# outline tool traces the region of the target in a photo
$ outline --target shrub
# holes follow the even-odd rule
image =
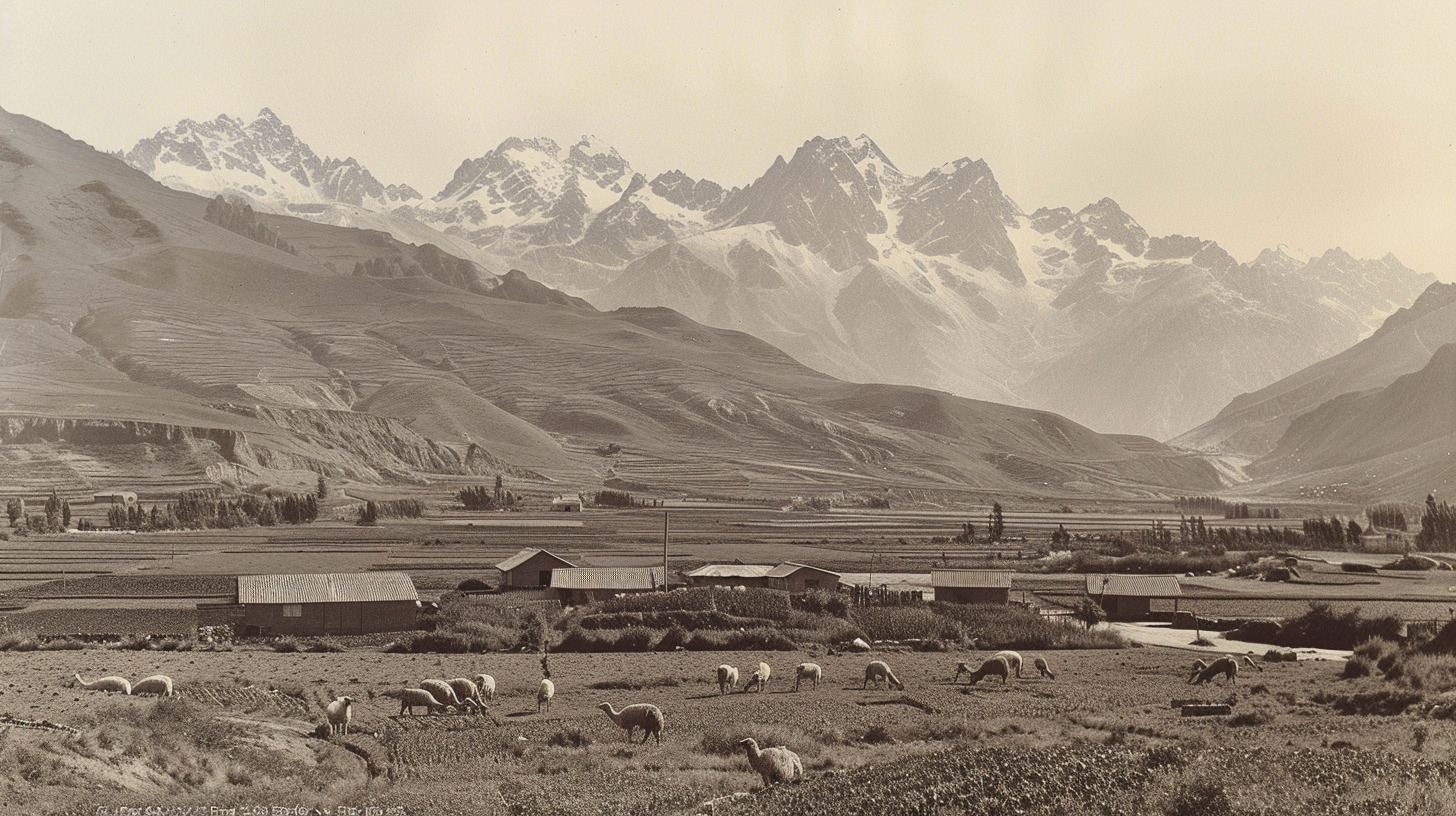
[[[1401,655],[1393,661],[1385,675],[1387,680],[1397,681],[1413,689],[1440,692],[1456,688],[1456,656],[1411,653]]]
[[[1355,679],[1370,676],[1374,671],[1374,665],[1369,658],[1356,654],[1347,660],[1341,674],[1342,679]]]
[[[739,650],[792,651],[797,648],[797,644],[782,631],[765,627],[760,627],[744,631],[731,631],[705,630],[694,633],[686,648],[693,651],[735,651]]]
[[[1352,573],[1361,573],[1374,574],[1379,572],[1375,566],[1367,564],[1350,562],[1343,562],[1341,566],[1342,571]]]
[[[957,621],[926,606],[916,605],[867,607],[855,609],[850,618],[865,634],[870,640],[926,640],[931,639],[961,641],[964,634],[963,628]]]
[[[301,651],[312,653],[337,653],[346,651],[346,647],[334,638],[325,636],[311,639],[304,642],[301,646]]]
[[[9,651],[24,652],[35,651],[41,648],[41,642],[33,635],[25,633],[11,633],[0,636],[0,651]]]
[[[1399,639],[1404,624],[1398,616],[1389,615],[1362,619],[1358,607],[1342,613],[1336,613],[1329,604],[1314,601],[1303,615],[1285,621],[1275,639],[1275,644],[1288,647],[1307,647],[1331,649],[1352,649],[1355,644],[1373,638],[1395,641]]]
[[[1045,618],[1033,610],[1018,606],[996,605],[968,605],[933,603],[932,607],[940,614],[960,622],[967,634],[976,638],[982,649],[1046,649],[1127,648],[1129,644],[1127,640],[1111,630],[1101,629],[1089,631],[1068,621]]]
[[[673,651],[680,647],[686,648],[691,638],[691,632],[679,625],[672,625],[656,644],[656,649],[660,651]]]
[[[483,591],[491,589],[491,585],[483,580],[476,578],[470,578],[461,582],[457,587],[457,591],[463,592],[468,591]]]
[[[1315,702],[1329,704],[1340,714],[1364,714],[1390,716],[1401,714],[1409,707],[1420,702],[1424,699],[1420,692],[1398,689],[1382,689],[1351,694],[1318,693],[1313,698]]]
[[[559,652],[597,653],[604,652],[643,652],[650,651],[655,640],[655,632],[641,626],[618,630],[586,630],[573,625],[554,649]]]
[[[275,640],[271,645],[274,652],[291,653],[300,651],[299,641],[292,637],[283,637]]]

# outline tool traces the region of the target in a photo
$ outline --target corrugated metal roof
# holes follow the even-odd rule
[[[238,580],[238,602],[244,604],[287,604],[335,602],[382,601],[418,601],[418,594],[409,576],[401,572],[362,572],[355,573],[269,575],[239,575]]]
[[[711,564],[699,568],[686,574],[688,578],[710,577],[733,578],[753,578],[764,577],[774,568],[770,565],[736,564]]]
[[[569,566],[576,566],[564,558],[539,548],[528,548],[522,550],[509,558],[495,565],[495,568],[503,572],[509,571],[519,566],[538,554],[543,553]]]
[[[767,577],[772,578],[784,578],[789,576],[801,569],[811,569],[839,577],[839,573],[834,572],[813,566],[795,562],[785,562],[776,566],[766,573]]]
[[[1117,575],[1089,575],[1085,576],[1087,593],[1091,595],[1106,595],[1151,597],[1170,597],[1182,595],[1181,587],[1176,577],[1170,575],[1154,576]]]
[[[1010,588],[1012,575],[1011,571],[1003,570],[942,569],[931,571],[931,583],[933,587],[999,588]]]
[[[575,567],[554,569],[552,573],[551,588],[556,589],[608,590],[651,590],[663,584],[663,570],[659,567]]]

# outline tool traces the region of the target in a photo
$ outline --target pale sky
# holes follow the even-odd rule
[[[124,149],[183,118],[210,119],[224,113],[249,120],[269,106],[321,155],[354,156],[385,183],[409,183],[428,197],[439,191],[463,159],[479,156],[507,137],[546,135],[567,146],[584,133],[604,139],[648,177],[671,168],[741,187],[811,137],[869,134],[902,170],[916,175],[959,157],[985,158],[1005,190],[1029,212],[1039,206],[1079,207],[1110,195],[1152,234],[1183,233],[1216,240],[1242,262],[1281,242],[1310,254],[1338,245],[1360,258],[1393,253],[1410,267],[1456,282],[1456,11],[1450,3],[966,2],[595,2],[559,0],[520,2],[76,2],[0,0],[0,107],[36,118],[103,149]]]

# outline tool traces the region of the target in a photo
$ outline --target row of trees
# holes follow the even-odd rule
[[[423,516],[425,507],[422,501],[414,499],[399,499],[395,500],[367,501],[359,508],[356,523],[360,525],[374,525],[382,518],[419,518]]]
[[[27,514],[24,499],[18,496],[7,501],[6,513],[10,525],[17,535],[25,535],[31,532],[40,533],[62,532],[70,526],[71,518],[71,508],[68,500],[63,499],[53,490],[44,503],[42,514]]]
[[[1338,549],[1359,546],[1364,532],[1359,523],[1352,519],[1345,523],[1335,516],[1327,520],[1320,518],[1308,518],[1303,520],[1303,532],[1310,544]]]
[[[1421,528],[1416,537],[1416,544],[1419,549],[1445,552],[1456,551],[1456,509],[1446,502],[1437,502],[1433,495],[1427,495]]]
[[[1246,502],[1240,503],[1227,501],[1215,496],[1197,496],[1193,497],[1179,496],[1174,499],[1174,508],[1181,514],[1196,515],[1221,515],[1226,519],[1280,519],[1281,515],[1279,508],[1275,507],[1251,505]]]
[[[480,511],[487,511],[514,508],[519,500],[515,494],[504,488],[502,477],[497,474],[493,487],[489,488],[483,485],[467,487],[457,492],[457,497],[467,510]]]
[[[1377,504],[1367,509],[1366,516],[1372,528],[1404,531],[1408,530],[1404,508],[1401,504],[1390,502]]]
[[[282,497],[248,494],[236,497],[224,497],[220,491],[208,489],[183,491],[176,502],[152,505],[148,510],[139,504],[128,505],[114,504],[108,508],[107,518],[108,526],[114,529],[146,531],[194,529],[228,529],[251,526],[272,526],[282,524],[307,524],[316,520],[318,513],[317,497],[312,493],[290,494]]]

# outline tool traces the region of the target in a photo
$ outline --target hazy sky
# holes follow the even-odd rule
[[[1022,208],[1083,205],[1110,195],[1153,234],[1184,233],[1215,239],[1242,261],[1279,242],[1312,254],[1336,245],[1365,258],[1393,252],[1410,267],[1456,281],[1456,12],[1449,3],[965,2],[486,2],[16,2],[0,0],[0,107],[42,120],[102,149],[125,148],[182,118],[251,117],[267,105],[322,155],[355,156],[384,183],[407,183],[433,196],[464,158],[478,156],[510,136],[548,135],[568,145],[583,133],[603,138],[648,176],[674,168],[730,186],[745,185],[812,136],[869,134],[902,170],[917,174],[958,157],[984,158]]]

